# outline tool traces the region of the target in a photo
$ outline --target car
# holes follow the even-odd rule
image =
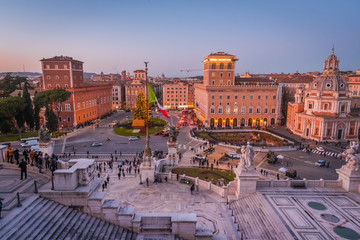
[[[139,139],[137,136],[130,136],[129,139],[129,141],[135,141]]]
[[[101,146],[104,145],[100,142],[95,142],[90,145],[93,147]]]
[[[199,154],[196,154],[195,156],[195,160],[204,160],[205,158],[205,157]]]
[[[240,159],[240,156],[236,153],[229,153],[228,156],[233,159]]]
[[[26,143],[21,143],[21,146],[24,147],[30,147],[36,145],[38,145],[38,141],[36,140],[30,140],[28,141],[24,142]]]
[[[324,150],[324,148],[322,147],[318,147],[315,149],[321,152],[325,151]]]
[[[315,166],[319,166],[320,167],[325,166],[325,160],[318,160],[315,164]]]

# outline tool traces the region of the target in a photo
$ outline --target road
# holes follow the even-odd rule
[[[90,127],[86,127],[82,129],[78,129],[78,133],[68,137],[56,141],[54,150],[55,154],[68,153],[73,153],[75,148],[76,153],[81,154],[81,153],[85,154],[88,150],[90,154],[112,153],[115,151],[130,154],[134,154],[143,151],[145,147],[145,137],[143,136],[138,140],[129,142],[128,137],[120,136],[114,133],[114,128],[108,124],[116,120],[121,122],[127,119],[128,116],[130,119],[133,113],[121,112],[114,114],[101,122],[99,128]],[[198,146],[203,142],[201,141],[191,139],[189,132],[190,128],[188,126],[181,128],[178,136],[179,152],[182,153]],[[167,153],[167,145],[168,137],[152,135],[150,137],[150,148],[153,150],[158,150]],[[154,114],[154,117],[161,118],[167,121],[169,126],[176,126],[179,117],[177,112],[169,112],[170,119],[167,119],[160,114]],[[95,147],[91,147],[91,145],[94,141],[103,143],[103,146]],[[109,137],[110,141],[106,141]]]

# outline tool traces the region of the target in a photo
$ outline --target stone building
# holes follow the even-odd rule
[[[180,78],[176,78],[171,82],[163,85],[163,104],[166,109],[181,109],[188,108],[188,85],[186,82],[180,81]]]
[[[42,90],[46,90],[58,88],[63,88],[72,93],[70,98],[66,101],[62,103],[60,117],[58,118],[60,127],[72,127],[98,118],[111,112],[112,110],[112,85],[89,85],[85,84],[83,74],[83,62],[75,60],[71,57],[63,56],[54,56],[56,57],[41,60],[43,77],[42,76],[40,84]]]
[[[346,79],[349,86],[349,90],[352,94],[352,108],[360,108],[360,69],[359,69],[353,74],[349,74]]]
[[[125,92],[126,108],[129,109],[134,109],[136,104],[137,97],[140,92],[143,92],[145,95],[145,86],[146,74],[144,70],[135,70],[134,73],[134,77],[131,81],[127,81],[125,85]]]
[[[122,109],[122,104],[125,100],[125,87],[123,83],[119,81],[116,81],[112,86],[112,111]]]
[[[194,84],[195,96],[194,107],[196,110],[198,118],[206,127],[223,128],[252,127],[263,127],[280,124],[281,120],[281,89],[282,85],[268,79],[258,78],[247,78],[235,77],[235,64],[237,60],[235,56],[224,52],[212,53],[204,58],[204,79],[203,84]]]
[[[314,79],[307,90],[303,89],[298,89],[295,95],[295,101],[288,104],[287,127],[296,134],[305,138],[322,141],[356,140],[358,137],[359,122],[360,118],[357,114],[351,111],[351,103],[352,99],[348,84],[340,74],[339,69],[339,61],[333,51],[331,55],[325,60],[323,73]]]

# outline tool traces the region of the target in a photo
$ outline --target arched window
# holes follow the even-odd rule
[[[275,123],[275,119],[273,118],[271,118],[271,125],[274,125]]]
[[[233,110],[234,114],[236,114],[238,113],[238,106],[236,104],[234,107],[234,112]]]
[[[220,69],[224,69],[224,63],[220,63]]]
[[[219,106],[218,111],[219,114],[222,114],[223,112],[222,106]]]
[[[243,117],[240,122],[240,126],[243,127],[245,126],[245,119]]]
[[[226,106],[226,114],[230,114],[230,106]]]
[[[228,63],[227,65],[227,69],[232,69],[232,63]]]
[[[211,114],[214,114],[215,112],[215,106],[211,106],[210,111]]]
[[[216,63],[212,63],[211,68],[212,69],[216,69]]]
[[[247,107],[243,106],[241,108],[241,113],[244,114],[246,113],[246,108]]]

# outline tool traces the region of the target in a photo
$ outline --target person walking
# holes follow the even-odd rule
[[[19,163],[19,150],[16,148],[15,147],[14,153],[14,157],[16,161],[17,166]]]
[[[23,180],[23,174],[26,180],[27,178],[27,164],[23,158],[19,165],[19,167],[21,170],[21,180]]]
[[[1,215],[2,208],[3,204],[3,202],[2,202],[4,199],[0,197],[0,220],[2,218]]]
[[[191,194],[192,196],[194,189],[195,191],[195,187],[193,183],[190,188]]]
[[[42,172],[43,159],[41,155],[39,155],[38,158],[37,162],[37,166],[39,170],[39,173],[43,173]]]

